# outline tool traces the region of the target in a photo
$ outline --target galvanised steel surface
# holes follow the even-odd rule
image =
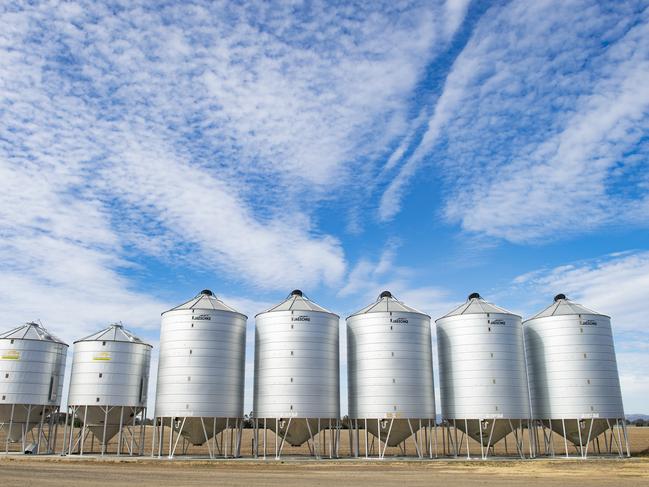
[[[559,294],[552,305],[523,323],[524,330],[533,418],[541,420],[554,420],[552,428],[563,435],[563,426],[560,420],[602,419],[595,422],[591,435],[595,436],[608,427],[606,419],[624,418],[624,412],[610,318],[569,300],[563,294]],[[577,441],[576,421],[569,421],[567,434],[572,442]],[[591,428],[588,421],[581,426]]]
[[[63,382],[68,345],[46,331],[43,327],[36,323],[28,323],[0,335],[0,404],[60,405]]]
[[[239,418],[243,417],[246,323],[247,317],[222,302],[208,290],[204,290],[193,299],[162,314],[159,361],[155,411],[155,417],[186,417]]]
[[[349,417],[353,419],[401,418],[422,419],[435,419],[435,408],[430,317],[425,314],[398,301],[388,291],[384,291],[375,302],[347,318],[348,389]],[[397,421],[390,432],[389,443],[397,444],[412,434],[410,428],[418,429],[418,422]],[[375,420],[368,422],[368,427],[377,428]],[[381,437],[387,439],[387,432],[382,430]]]
[[[255,418],[328,418],[337,420],[340,416],[339,385],[339,317],[304,297],[301,291],[295,290],[287,299],[278,305],[256,316],[255,347],[254,414]],[[292,429],[282,435],[293,445],[302,444],[310,435],[304,422],[292,421]],[[270,421],[269,427],[274,427],[274,421]]]
[[[442,410],[443,419],[454,420],[454,425],[465,430],[464,420],[500,420],[492,436],[492,444],[512,430],[510,420],[528,420],[530,416],[529,399],[521,317],[485,301],[476,293],[472,293],[465,303],[436,321]],[[468,434],[477,439],[481,434],[481,428],[491,434],[493,424],[470,421]],[[484,444],[486,434],[481,436]]]
[[[150,364],[152,346],[144,342],[123,328],[122,324],[112,324],[106,329],[74,342],[74,349],[68,399],[68,406],[119,406],[146,407]]]
[[[43,410],[42,406],[47,406],[49,411],[60,406],[68,345],[52,335],[37,323],[29,323],[0,334],[0,423],[10,423],[13,404],[13,422],[27,424],[29,429],[38,421]],[[20,437],[15,423],[10,434],[12,441]]]

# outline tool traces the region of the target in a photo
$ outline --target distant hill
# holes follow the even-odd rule
[[[631,421],[635,421],[640,419],[645,420],[649,420],[649,414],[627,414],[626,417],[627,420]]]

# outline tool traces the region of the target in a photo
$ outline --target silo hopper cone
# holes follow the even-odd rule
[[[483,420],[471,419],[466,421],[466,427],[464,420],[456,420],[455,424],[457,428],[464,432],[473,439],[484,446],[491,446],[508,435],[512,430],[512,422],[503,419],[497,420],[489,419]]]
[[[276,433],[292,446],[299,446],[305,443],[310,438],[318,434],[318,419],[292,418],[290,419],[280,419],[278,423],[279,431],[275,431],[276,427],[275,420],[269,420],[267,424],[270,429]],[[325,420],[321,420],[320,429],[323,429]]]
[[[388,446],[393,447],[398,445],[419,430],[419,420],[414,419],[410,421],[410,426],[407,419],[395,419],[393,420],[385,419],[380,421],[380,438],[382,442],[387,443]],[[367,426],[368,432],[379,439],[378,431],[379,427],[376,419],[368,419]],[[364,423],[359,422],[359,426]]]

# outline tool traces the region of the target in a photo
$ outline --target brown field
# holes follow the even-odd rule
[[[145,458],[87,455],[62,457],[58,455],[29,456],[18,454],[0,455],[0,468],[2,485],[94,485],[108,483],[114,486],[129,485],[197,485],[201,484],[278,486],[303,484],[308,482],[314,485],[364,485],[383,486],[405,483],[412,485],[450,484],[457,485],[519,485],[523,483],[530,487],[545,485],[598,485],[649,486],[649,428],[628,427],[632,459],[592,457],[587,461],[560,458],[517,461],[502,457],[489,461],[442,458],[435,460],[418,461],[394,456],[399,453],[397,449],[389,449],[384,460],[345,459],[321,461],[309,460],[307,447],[284,449],[282,461],[249,459],[252,430],[244,430],[241,459],[212,461],[182,457],[172,460],[151,458],[151,428],[147,430],[146,454]],[[340,453],[345,456],[349,451],[349,436],[343,430]],[[188,454],[199,456],[207,454],[205,447],[189,449]],[[555,438],[556,448],[563,448],[563,440]],[[495,454],[503,455],[503,445],[499,445]],[[414,454],[414,442],[408,448],[408,455]],[[274,437],[269,432],[268,443],[274,445]],[[472,448],[480,449],[474,442]],[[441,433],[437,438],[441,445]]]

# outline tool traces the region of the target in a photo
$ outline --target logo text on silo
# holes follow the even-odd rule
[[[311,319],[309,316],[305,315],[300,315],[298,316],[292,317],[292,321],[311,321]]]
[[[203,314],[193,317],[194,320],[211,320],[211,316],[208,314]]]
[[[409,319],[400,317],[401,318],[390,319],[390,323],[403,324],[408,323],[408,320]]]

